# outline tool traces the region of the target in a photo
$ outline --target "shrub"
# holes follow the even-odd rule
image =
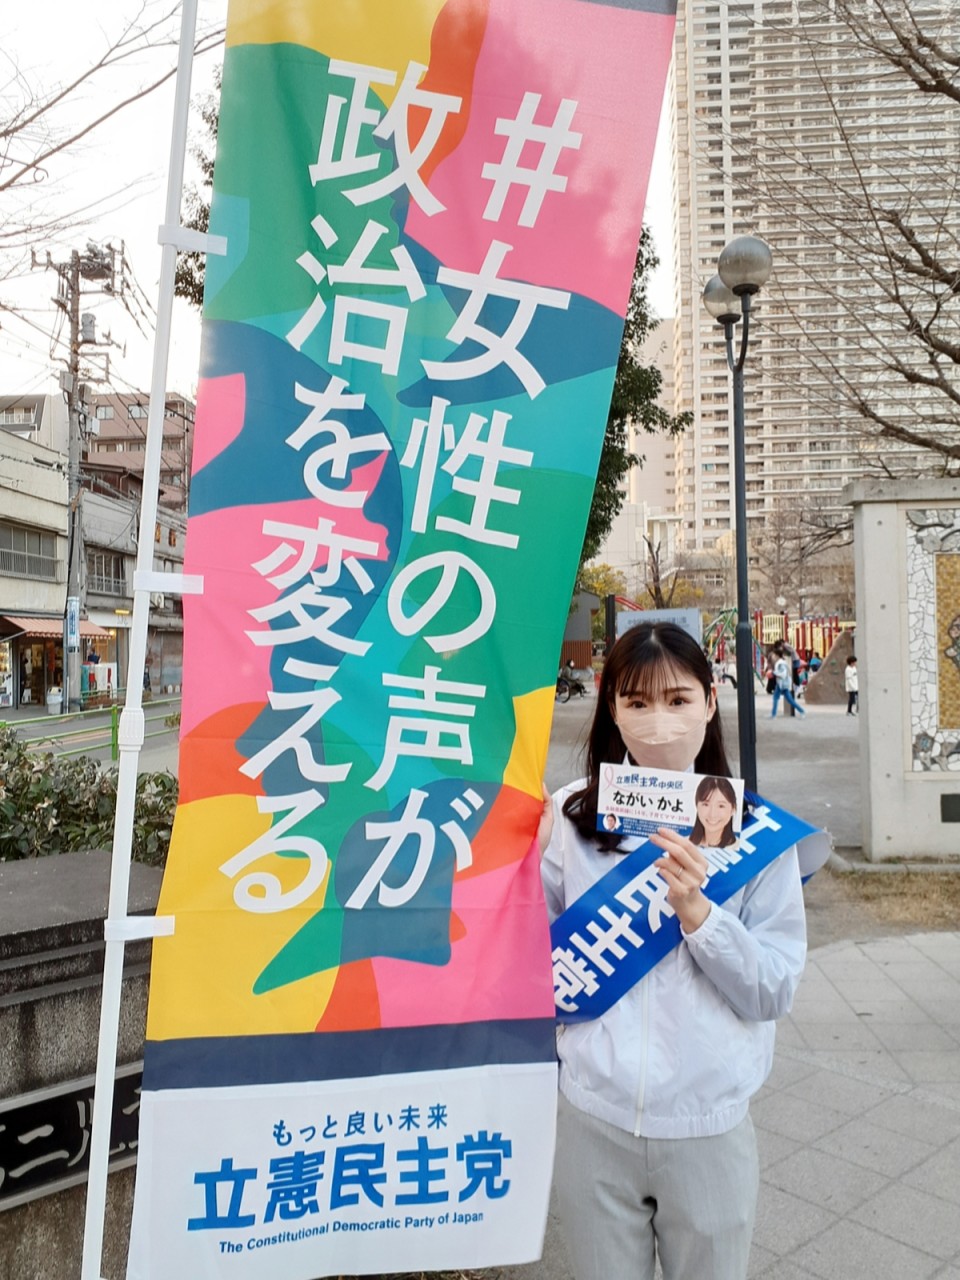
[[[28,751],[9,726],[0,726],[0,861],[112,846],[118,775],[116,768],[104,768],[89,757],[66,757]],[[177,779],[169,772],[141,774],[138,778],[133,830],[133,857],[139,861],[162,866],[169,846],[178,791]]]

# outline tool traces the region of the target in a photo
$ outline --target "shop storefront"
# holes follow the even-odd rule
[[[151,626],[148,637],[144,687],[151,690],[155,695],[180,693],[183,677],[183,641],[182,622],[175,621],[167,626]]]
[[[0,638],[0,709],[9,708],[14,705],[13,646],[11,641]]]
[[[0,697],[4,697],[9,687],[9,701],[0,705],[27,708],[33,706],[41,713],[50,690],[63,690],[63,618],[59,616],[0,615]],[[87,620],[81,620],[79,626],[81,646],[91,642],[102,643],[109,637],[106,630]]]
[[[94,658],[96,667],[87,666],[91,682],[90,692],[115,698],[125,686],[129,657],[129,643],[132,625],[132,615],[130,609],[110,610],[90,608],[88,612],[89,621],[104,629],[105,638],[95,644],[85,646],[84,659]]]

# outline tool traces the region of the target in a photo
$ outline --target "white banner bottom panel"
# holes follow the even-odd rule
[[[553,1166],[557,1075],[555,1064],[492,1065],[324,1082],[233,1087],[143,1090],[140,1112],[140,1150],[127,1280],[273,1280],[486,1267],[535,1261],[541,1256]]]

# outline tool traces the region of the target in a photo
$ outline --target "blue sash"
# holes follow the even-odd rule
[[[556,1011],[559,1022],[578,1022],[599,1018],[681,941],[681,927],[667,899],[668,886],[653,863],[663,852],[648,840],[620,860],[550,926]],[[760,798],[750,796],[756,803],[746,817],[737,844],[724,849],[702,849],[709,865],[703,893],[711,902],[723,903],[776,858],[803,839],[822,835],[813,826]],[[815,842],[814,860],[821,866],[830,848],[826,839]]]

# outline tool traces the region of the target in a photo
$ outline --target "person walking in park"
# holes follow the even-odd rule
[[[794,696],[792,689],[793,683],[793,671],[791,662],[783,648],[774,646],[774,663],[773,667],[774,687],[772,693],[772,705],[771,718],[776,718],[780,698],[783,697],[788,705],[801,716],[805,716],[805,711],[799,704]]]
[[[724,658],[715,658],[712,662],[712,671],[714,682],[718,688],[723,683],[729,682],[735,690],[737,687],[737,681],[735,676],[731,670],[731,664]]]
[[[847,694],[847,715],[858,715],[858,704],[859,700],[857,659],[852,655],[847,658],[844,675],[845,690]]]
[[[712,904],[703,893],[708,863],[702,849],[675,830],[662,829],[649,839],[661,853],[643,875],[664,912],[680,921],[680,941],[598,1018],[564,1025],[558,1037],[560,1080],[556,1182],[562,1223],[577,1280],[653,1280],[658,1257],[664,1280],[745,1280],[758,1188],[758,1157],[748,1103],[771,1069],[776,1019],[788,1011],[806,958],[805,920],[796,847],[788,849],[722,905]],[[599,784],[604,764],[627,761],[645,769],[693,770],[716,781],[730,777],[710,663],[694,640],[672,623],[644,624],[630,629],[614,646],[603,671],[587,747],[587,775],[547,798],[540,827],[541,871],[550,919],[554,920],[643,841],[597,830]]]

